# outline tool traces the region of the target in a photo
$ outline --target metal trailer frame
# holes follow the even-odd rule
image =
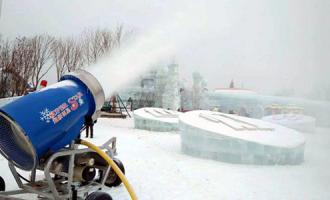
[[[43,180],[36,181],[36,174],[37,168],[32,170],[30,176],[30,183],[23,184],[22,178],[17,171],[15,165],[10,161],[8,162],[11,173],[12,173],[17,184],[20,189],[2,192],[0,192],[0,197],[5,196],[10,200],[10,196],[15,195],[21,194],[30,193],[36,194],[40,196],[39,198],[56,200],[64,200],[62,199],[73,200],[84,199],[88,194],[95,191],[102,190],[109,174],[111,168],[109,165],[105,166],[92,166],[97,169],[101,169],[103,172],[99,180],[101,181],[92,181],[85,185],[81,185],[81,182],[74,182],[73,180],[75,163],[74,162],[76,155],[85,153],[94,152],[94,151],[88,148],[82,149],[77,149],[78,145],[73,141],[68,148],[65,148],[51,155],[45,162],[44,168],[43,168],[45,179]],[[54,180],[51,175],[52,174],[51,169],[52,164],[57,158],[69,156],[68,172],[61,172],[56,174],[68,179],[66,180],[61,179],[57,180]],[[110,139],[100,147],[102,150],[106,150],[106,153],[112,158],[117,155],[116,148],[116,139],[114,136]]]

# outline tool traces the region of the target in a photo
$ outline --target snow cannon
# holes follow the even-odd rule
[[[0,107],[0,152],[8,161],[10,170],[19,188],[18,190],[5,191],[5,182],[0,176],[0,198],[25,193],[33,193],[44,199],[64,199],[75,200],[79,199],[98,200],[112,199],[110,195],[101,191],[105,185],[109,187],[118,186],[123,182],[132,197],[136,197],[124,174],[125,170],[123,165],[119,159],[115,158],[117,154],[115,137],[110,138],[102,146],[98,147],[87,141],[80,139],[80,133],[85,129],[91,129],[96,121],[99,112],[105,101],[104,91],[96,78],[88,72],[83,70],[79,70],[62,76],[59,82],[35,92],[30,93]],[[22,176],[16,168],[30,172],[29,178]],[[43,176],[38,178],[37,172],[44,172]],[[88,148],[79,148],[81,144]]]
[[[11,161],[19,168],[25,170],[31,170],[36,167],[40,158],[48,154],[48,155],[62,148],[78,137],[84,126],[86,116],[95,116],[97,111],[102,107],[105,98],[102,87],[94,76],[86,71],[80,70],[75,72],[64,75],[59,82],[53,85],[36,92],[26,95],[4,106],[0,110],[0,150],[4,157]]]

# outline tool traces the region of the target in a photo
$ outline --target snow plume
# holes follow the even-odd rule
[[[107,57],[103,58],[94,65],[87,67],[87,70],[93,74],[100,82],[105,92],[105,96],[108,97],[115,92],[118,91],[128,83],[147,71],[150,67],[162,61],[171,59],[175,53],[183,47],[186,43],[197,39],[195,33],[200,33],[203,29],[203,24],[205,25],[201,9],[200,7],[195,5],[185,8],[185,13],[177,12],[168,16],[168,18],[161,23],[158,23],[154,28],[147,32],[136,36],[132,41],[127,42]]]

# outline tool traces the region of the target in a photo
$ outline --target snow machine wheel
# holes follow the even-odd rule
[[[113,200],[111,196],[108,194],[104,192],[94,192],[90,194],[86,197],[86,199],[84,200]]]
[[[118,175],[115,172],[112,168],[111,168],[108,176],[105,182],[105,185],[109,187],[114,187],[119,186],[122,182]],[[119,159],[115,158],[113,158],[113,160],[117,165],[123,173],[124,175],[125,173],[125,169],[123,164]]]
[[[0,176],[0,191],[5,191],[6,186],[5,183],[4,179]]]

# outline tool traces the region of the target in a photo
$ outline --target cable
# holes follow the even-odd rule
[[[22,179],[28,183],[30,183],[30,180],[27,179],[17,172],[17,175]]]
[[[138,199],[132,187],[128,181],[125,176],[120,169],[112,159],[103,151],[100,148],[89,142],[84,140],[79,140],[80,144],[84,145],[95,151],[97,153],[105,160],[107,161],[109,165],[110,165],[121,180],[126,188],[132,200],[138,200]]]

